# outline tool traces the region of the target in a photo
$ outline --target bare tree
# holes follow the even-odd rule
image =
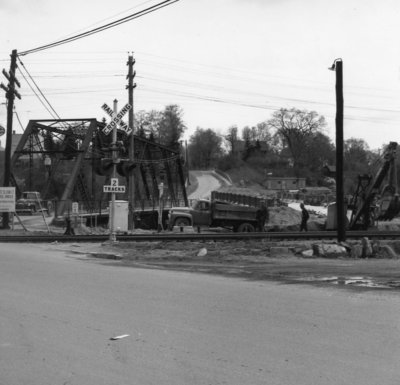
[[[236,126],[232,126],[228,128],[228,132],[226,136],[225,134],[225,139],[228,143],[230,148],[230,154],[234,154],[236,144],[238,140],[238,127]]]
[[[291,155],[293,161],[293,165],[296,174],[298,174],[302,161],[306,154],[309,141],[316,133],[321,132],[326,125],[325,118],[314,111],[310,111],[293,108],[289,109],[282,108],[279,110],[274,112],[272,118],[267,121],[268,126],[276,130],[276,132],[286,145]]]

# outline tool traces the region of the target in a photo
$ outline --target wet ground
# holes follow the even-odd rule
[[[101,259],[104,263],[123,265],[128,267],[162,269],[226,276],[252,280],[272,280],[287,284],[291,283],[324,286],[333,286],[338,288],[372,290],[400,290],[400,259],[356,259],[343,257],[335,259],[319,258],[304,258],[299,255],[290,254],[286,255],[271,256],[270,247],[267,243],[249,242],[194,243],[190,242],[148,243],[122,243],[114,245],[103,245],[101,249],[93,250],[87,255],[92,258]]]
[[[311,246],[304,243],[281,244],[259,241],[238,241],[236,242],[160,242],[121,243],[113,245],[79,244],[73,246],[72,250],[81,254],[89,251],[88,255],[104,261],[140,268],[147,268],[166,269],[199,273],[213,274],[255,280],[272,280],[284,283],[310,284],[321,286],[333,286],[339,288],[374,290],[400,290],[400,259],[360,259],[344,258],[336,259],[314,258],[304,258],[297,254],[271,255],[271,246],[289,246],[296,249],[304,249]],[[46,229],[42,216],[30,216],[22,218],[30,231]],[[24,234],[23,230],[8,230],[8,234]],[[58,232],[64,232],[63,228],[57,228]],[[66,244],[64,247],[71,249],[71,245]],[[52,220],[45,218],[46,222]],[[1,235],[6,235],[4,230]]]

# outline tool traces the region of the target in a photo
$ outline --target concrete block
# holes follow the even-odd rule
[[[379,253],[379,257],[384,258],[398,259],[398,256],[390,245],[385,244],[380,247]]]
[[[313,248],[314,254],[318,256],[318,257],[329,258],[336,258],[344,256],[347,256],[347,252],[346,248],[340,245],[334,244],[328,244],[322,243],[320,244],[313,244]]]
[[[305,250],[301,252],[302,257],[307,258],[314,258],[317,256],[313,253],[315,252],[311,249],[307,250]]]
[[[363,256],[363,249],[361,245],[359,244],[355,244],[351,249],[351,257],[356,259],[364,257]]]
[[[373,251],[372,246],[370,241],[367,237],[363,237],[361,242],[362,244],[363,253],[363,257],[366,258],[372,257],[373,253]]]

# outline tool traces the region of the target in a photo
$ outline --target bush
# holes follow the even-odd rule
[[[231,154],[229,154],[220,158],[217,163],[217,168],[223,171],[227,171],[233,169],[235,169],[242,166],[245,162],[235,156]]]

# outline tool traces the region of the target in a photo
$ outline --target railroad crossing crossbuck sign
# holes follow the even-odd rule
[[[103,132],[107,136],[114,128],[119,126],[119,130],[120,129],[125,132],[129,135],[130,134],[132,130],[122,121],[122,118],[132,107],[128,102],[117,114],[113,112],[113,111],[105,102],[102,106],[102,109],[112,118],[111,122],[104,127]]]
[[[111,178],[111,185],[104,185],[103,188],[103,192],[108,193],[125,193],[125,187],[124,185],[120,186],[118,184],[118,178]]]

